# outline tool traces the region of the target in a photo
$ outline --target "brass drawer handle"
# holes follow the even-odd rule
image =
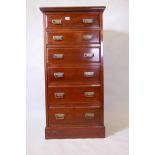
[[[83,35],[83,39],[86,40],[91,40],[93,37],[93,35]]]
[[[93,77],[94,76],[94,72],[84,72],[84,77]]]
[[[56,35],[58,36],[53,36],[53,40],[57,41],[61,41],[65,38],[61,35]]]
[[[95,93],[96,92],[84,92],[85,97],[94,97]]]
[[[64,98],[64,92],[57,92],[55,93],[54,94],[55,98]]]
[[[88,119],[94,119],[95,115],[94,113],[85,113],[85,118]]]
[[[86,58],[90,58],[94,57],[94,53],[84,53],[84,57]]]
[[[57,113],[59,114],[55,114],[55,119],[64,119],[64,117],[65,115],[61,113]]]
[[[63,24],[62,23],[62,19],[53,19],[52,22],[52,24],[57,25]]]
[[[94,19],[83,19],[83,23],[88,24],[92,24],[94,21]]]
[[[53,54],[53,59],[63,59],[64,58],[64,54]]]
[[[63,78],[64,77],[64,73],[62,72],[55,72],[54,75],[55,78]]]

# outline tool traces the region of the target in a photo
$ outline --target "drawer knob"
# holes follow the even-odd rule
[[[94,97],[95,93],[93,92],[84,92],[85,97]]]
[[[53,40],[58,41],[62,41],[64,37],[61,35],[56,35],[58,36],[53,36]]]
[[[55,114],[55,118],[58,119],[64,119],[64,117],[65,115],[61,113],[57,113],[59,114]]]
[[[84,53],[84,57],[86,58],[90,58],[94,57],[94,53]]]
[[[95,114],[93,113],[85,113],[85,118],[88,119],[93,119],[95,116]]]
[[[86,40],[91,40],[93,37],[93,35],[83,35],[83,39]]]
[[[55,78],[63,78],[64,77],[64,73],[62,72],[55,72],[54,75]]]
[[[64,92],[57,92],[55,93],[54,94],[55,98],[64,98]]]
[[[52,22],[52,24],[57,25],[63,24],[62,23],[62,19],[53,19]]]
[[[94,19],[83,19],[83,23],[88,24],[92,24],[94,21]]]
[[[94,76],[94,72],[84,72],[84,77],[93,77]]]
[[[53,54],[53,59],[63,59],[64,58],[64,54]]]

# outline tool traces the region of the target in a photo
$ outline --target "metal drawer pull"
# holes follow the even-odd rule
[[[63,59],[64,58],[64,54],[53,54],[53,58],[56,59]]]
[[[52,24],[58,25],[62,24],[62,19],[53,19],[52,22]]]
[[[93,35],[83,35],[83,39],[86,40],[91,40],[93,37]]]
[[[83,23],[90,24],[94,22],[94,19],[83,19]]]
[[[64,40],[62,39],[65,38],[61,35],[57,35],[59,36],[53,36],[53,40],[58,41]]]
[[[84,53],[84,57],[86,58],[90,58],[94,57],[94,53]]]
[[[63,78],[64,77],[64,73],[62,72],[56,72],[55,74],[54,72],[54,77],[57,78]]]
[[[84,72],[84,77],[93,77],[94,76],[94,72]]]
[[[56,92],[58,93],[54,93],[55,98],[64,98],[64,93],[62,92]]]
[[[93,113],[85,113],[85,118],[88,119],[93,119],[95,116],[95,114]]]
[[[95,93],[93,92],[84,92],[85,97],[94,97]]]
[[[55,118],[58,119],[64,119],[64,114],[60,113],[59,114],[55,114]]]

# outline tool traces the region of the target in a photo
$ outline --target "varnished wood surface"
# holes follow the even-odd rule
[[[94,29],[94,28],[96,29],[100,27],[99,14],[99,12],[97,12],[89,13],[81,12],[77,13],[79,12],[73,13],[73,12],[71,13],[57,13],[47,14],[47,27],[46,25],[47,30],[58,29],[74,29],[72,28],[81,29],[85,29],[89,28],[90,29]],[[91,23],[83,23],[83,19],[91,19],[94,21]],[[52,23],[52,20],[61,20],[61,24],[56,24]]]
[[[80,125],[76,126],[71,125],[73,126],[66,125],[68,126],[62,125],[61,127],[60,125],[58,126],[46,127],[45,132],[45,138],[47,139],[56,138],[54,139],[70,138],[89,138],[87,137],[92,138],[104,138],[105,136],[105,127],[103,125],[97,126],[78,126]]]
[[[92,31],[94,30],[89,31],[85,30],[86,31],[74,31],[74,33],[70,31],[66,31],[58,30],[60,31],[48,32],[47,35],[47,44],[51,44],[52,45],[57,44],[55,45],[73,44],[71,45],[78,44],[87,44],[92,43],[96,44],[100,42],[100,40],[99,31]],[[63,36],[63,40],[58,40],[58,41],[53,39],[53,36]],[[92,37],[92,39],[88,40],[84,39],[83,37],[87,35],[91,35]]]
[[[74,107],[68,108],[60,107],[54,108],[56,107],[52,108],[54,107],[50,108],[49,109],[49,126],[60,125],[64,124],[67,125],[78,125],[76,124],[83,125],[100,125],[101,123],[101,118],[100,113],[101,109],[99,108],[91,108],[87,107],[79,108],[72,108]],[[57,119],[55,118],[55,114],[64,114],[64,119]],[[94,115],[94,117],[90,118],[86,118],[85,115],[87,113],[95,114]]]
[[[49,87],[48,90],[48,103],[51,105],[81,105],[80,102],[85,102],[93,105],[94,104],[98,103],[100,106],[100,91],[101,87],[99,86],[87,86],[79,87],[75,85],[72,87],[63,87],[59,86],[55,87]],[[53,94],[57,92],[62,92],[64,93],[64,97],[62,98],[56,98]],[[86,92],[94,92],[94,95],[91,97],[86,97],[84,93]]]
[[[105,137],[104,116],[104,95],[103,56],[103,27],[102,14],[105,8],[106,7],[80,7],[46,8],[47,7],[39,9],[43,12],[44,18],[44,46],[45,78],[46,120],[45,139],[54,138],[70,138]],[[64,97],[60,99],[54,96],[55,92],[64,92]],[[58,73],[63,71],[64,77],[59,79],[54,77],[54,73]],[[53,58],[53,54],[63,54],[63,59],[58,60]],[[84,72],[94,72],[94,76],[89,78],[84,77]],[[62,19],[62,24],[58,25],[51,22],[54,19]],[[94,118],[90,119],[86,119],[85,116],[86,113],[94,113]],[[64,114],[64,119],[56,119],[54,114]],[[93,19],[93,23],[83,23],[83,18],[89,19]],[[54,40],[52,36],[63,36],[63,40]],[[90,97],[84,95],[85,92],[94,92],[94,95]],[[87,40],[84,39],[83,35],[90,35],[93,37],[91,39]],[[84,53],[88,54],[93,53],[93,57],[89,58],[84,57]],[[69,18],[69,20],[66,20],[66,17]],[[86,131],[91,130],[93,131]]]
[[[47,55],[48,59],[47,57],[48,64],[49,66],[53,65],[62,64],[73,64],[76,63],[74,64],[86,63],[84,64],[89,63],[99,63],[100,61],[100,48],[48,48],[47,51]],[[54,54],[63,54],[63,58],[62,59],[58,59],[54,58]],[[85,54],[93,54],[93,56],[91,57],[86,57]]]
[[[48,70],[48,81],[49,85],[51,83],[63,83],[61,84],[68,82],[80,82],[80,81],[88,83],[86,82],[96,82],[100,81],[100,66],[89,66],[87,67],[75,67],[77,68],[73,67],[69,68],[57,67],[59,68],[53,67],[55,68],[49,67]],[[53,75],[56,73],[62,73],[64,74],[62,78],[57,78]],[[84,73],[86,73],[87,72],[91,72],[95,74],[91,77],[85,77]]]
[[[49,13],[54,12],[76,12],[80,11],[91,12],[101,11],[102,13],[104,11],[106,7],[104,6],[94,6],[82,7],[78,6],[80,7],[69,6],[71,7],[41,7],[40,10],[44,13],[46,13],[51,12]]]

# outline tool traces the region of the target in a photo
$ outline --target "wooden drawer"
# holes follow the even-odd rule
[[[49,58],[47,58],[49,65],[50,63],[53,64],[70,64],[85,63],[89,63],[96,62],[96,63],[100,62],[100,48],[48,48],[47,51],[48,52],[47,57]]]
[[[101,104],[99,103],[101,95],[100,92],[101,92],[100,87],[101,86],[83,86],[85,85],[80,86],[76,85],[72,86],[71,85],[69,86],[61,86],[49,87],[48,90],[48,104],[51,105],[64,105],[62,104],[69,105],[81,105],[81,102],[84,106],[85,105],[88,103],[93,104],[99,104],[97,105]]]
[[[47,32],[47,44],[50,45],[61,45],[68,44],[66,45],[72,44],[74,45],[78,43],[81,44],[95,43],[99,43],[100,41],[99,31],[94,31],[90,30],[92,31],[73,31],[75,32],[67,31],[61,31]]]
[[[63,108],[49,108],[49,126],[56,125],[63,125],[61,124],[68,125],[75,125],[79,124],[84,125],[82,124],[89,125],[97,125],[101,124],[101,109],[97,108],[87,108],[89,107],[81,108],[67,108],[61,107]]]
[[[55,29],[72,28],[70,29],[77,28],[83,29],[92,28],[99,28],[100,24],[99,23],[99,13],[96,12],[92,13],[84,13],[80,12],[82,13],[63,13],[51,14],[47,14],[47,26],[46,24],[47,29]]]
[[[95,82],[93,83],[99,82],[100,78],[100,66],[89,66],[77,67],[71,66],[73,67],[49,67],[48,70],[48,81],[49,85],[51,83],[57,83],[61,84],[59,83],[78,82],[86,82],[90,83],[91,82]]]

